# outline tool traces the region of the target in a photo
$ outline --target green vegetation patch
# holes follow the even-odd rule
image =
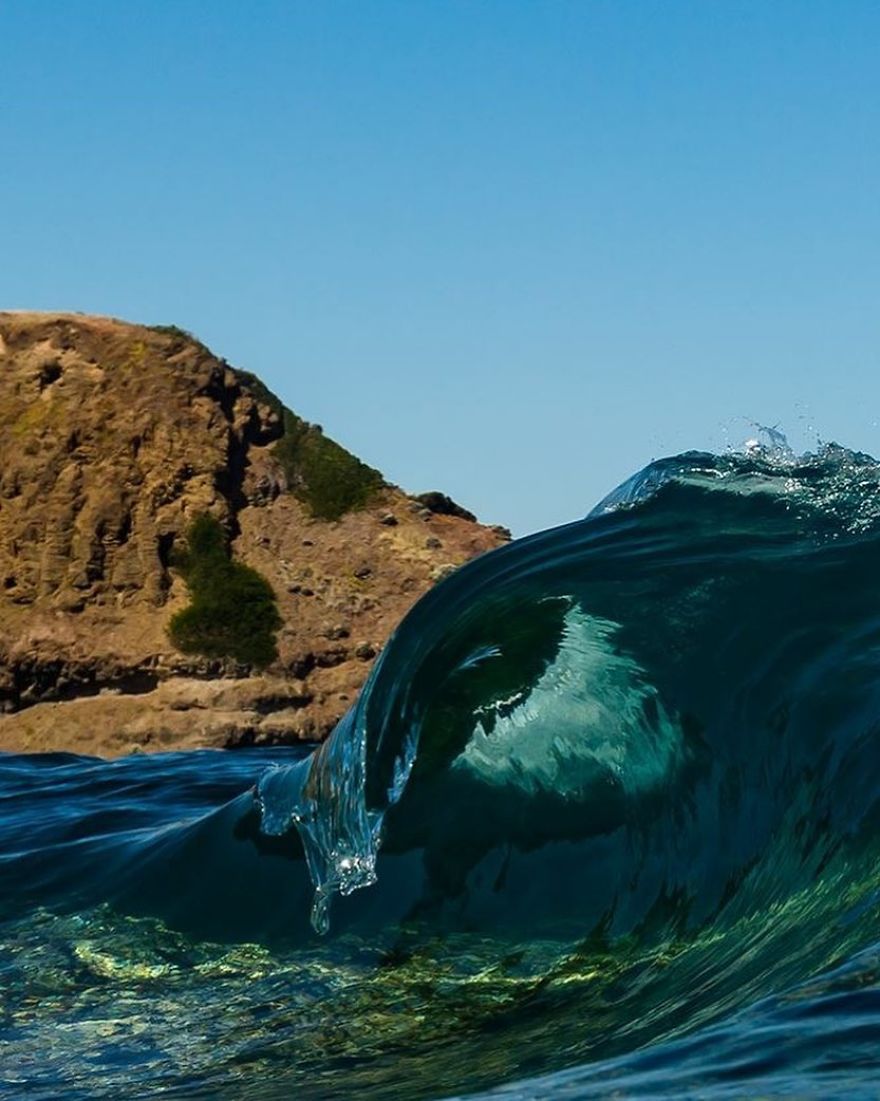
[[[200,343],[191,332],[176,325],[158,325],[148,326],[152,331],[164,335],[171,336],[179,340],[196,342],[194,343]]]
[[[215,658],[232,658],[242,663],[260,668],[267,666],[277,657],[276,633],[282,622],[272,587],[256,570],[232,559],[225,529],[213,516],[202,514],[195,518],[188,531],[185,547],[173,553],[172,564],[186,580],[192,602],[173,616],[169,625],[169,636],[176,647],[186,653],[196,653]]]
[[[258,399],[273,408],[282,419],[284,434],[275,445],[274,453],[282,465],[290,490],[304,502],[314,517],[326,520],[337,520],[348,512],[368,505],[385,483],[381,473],[364,463],[324,434],[321,427],[307,422],[285,407],[277,397],[254,375],[240,370],[239,375]]]
[[[176,325],[158,325],[146,326],[151,332],[171,338],[170,350],[174,355],[191,346],[197,349],[205,355],[211,355],[210,349],[196,336],[190,331]]]
[[[284,413],[284,434],[275,447],[275,454],[281,463],[291,489],[308,507],[313,516],[326,520],[336,520],[348,512],[366,506],[384,483],[380,473],[358,459],[324,434],[319,427],[309,424],[286,409]]]

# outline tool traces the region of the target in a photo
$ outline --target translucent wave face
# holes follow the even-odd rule
[[[610,772],[630,796],[660,786],[672,774],[681,746],[681,734],[634,660],[613,647],[618,625],[589,616],[575,606],[565,615],[558,655],[524,697],[512,708],[503,700],[475,710],[473,734],[451,768],[471,773],[487,786],[553,792],[556,796],[571,799],[588,798],[598,772]]]
[[[746,646],[761,611],[781,599],[781,614],[793,632],[804,556],[831,541],[872,533],[880,523],[880,469],[874,460],[830,445],[814,455],[794,456],[780,438],[722,456],[692,453],[656,462],[612,493],[583,521],[512,544],[459,570],[420,602],[391,639],[357,702],[327,742],[307,762],[264,775],[257,791],[263,832],[271,837],[298,831],[315,889],[314,926],[326,931],[330,898],[374,883],[389,810],[400,804],[394,827],[420,845],[463,844],[450,822],[450,800],[475,813],[482,801],[495,824],[472,827],[488,846],[514,840],[528,847],[529,799],[569,837],[600,835],[640,816],[640,806],[655,793],[671,792],[704,749],[702,729],[735,721],[722,694],[707,704],[704,692],[719,674],[712,650],[726,654],[731,684],[752,679],[763,648],[776,646],[765,625]],[[777,576],[777,564],[791,555],[792,569]]]

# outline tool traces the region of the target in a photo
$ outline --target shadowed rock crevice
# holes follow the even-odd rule
[[[6,675],[0,685],[0,710],[8,712],[48,701],[65,701],[94,696],[106,691],[128,695],[141,695],[154,691],[159,683],[159,675],[147,669],[115,669],[98,662],[90,664],[84,662],[70,663],[58,659],[48,661],[24,660],[5,671]]]

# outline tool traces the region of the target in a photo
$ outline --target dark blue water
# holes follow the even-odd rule
[[[876,1096],[880,1094],[880,468],[873,459],[831,447],[799,459],[778,449],[718,457],[693,453],[648,467],[581,522],[519,541],[463,568],[422,599],[385,649],[355,707],[323,748],[139,756],[110,763],[61,755],[0,759],[0,1095],[18,1098],[296,1098]]]

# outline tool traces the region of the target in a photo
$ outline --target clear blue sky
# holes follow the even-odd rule
[[[0,0],[0,304],[11,307],[73,309],[189,328],[230,361],[259,373],[290,405],[411,491],[442,488],[486,518],[522,533],[580,516],[613,485],[658,454],[737,441],[750,433],[744,417],[783,423],[799,443],[814,434],[880,452],[880,4],[855,0],[726,2],[369,0],[310,2]]]

